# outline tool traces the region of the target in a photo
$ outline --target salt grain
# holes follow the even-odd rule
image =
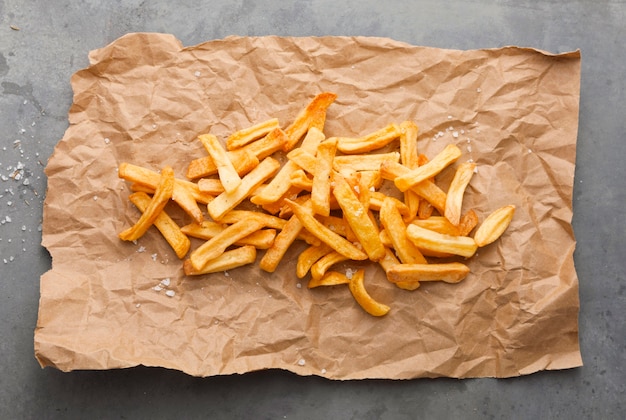
[[[296,286],[296,287],[300,289],[302,287],[301,283],[297,283]]]
[[[166,287],[170,286],[171,282],[170,278],[166,278],[162,280],[160,284],[163,286],[167,286]]]
[[[300,359],[298,362],[298,363],[300,366],[304,366],[306,363],[307,362],[303,359]]]
[[[322,374],[326,374],[327,371],[324,367],[321,371]]]
[[[164,293],[169,297],[174,297],[175,295],[175,291],[171,290],[168,290]]]
[[[137,250],[138,253],[142,253],[146,251],[146,248],[144,246],[140,246]]]
[[[201,76],[201,72],[199,71],[195,71],[194,75],[196,76],[194,77],[199,77]]]
[[[459,137],[459,133],[456,131],[455,130],[452,134],[454,138],[458,138]]]
[[[138,302],[135,306],[137,307],[135,308],[138,308],[142,305],[139,303]]]
[[[105,144],[109,144],[110,143],[110,139],[108,138],[104,138],[104,142]]]

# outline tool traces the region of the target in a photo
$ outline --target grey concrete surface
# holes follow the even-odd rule
[[[0,418],[261,418],[274,419],[531,418],[600,419],[623,418],[626,407],[626,314],[626,164],[626,97],[624,87],[626,79],[626,3],[617,0],[539,1],[452,0],[402,1],[359,0],[265,1],[237,0],[191,1],[89,0],[0,0],[0,176],[0,212],[0,288]],[[237,376],[197,379],[170,370],[140,368],[115,371],[61,373],[53,369],[40,369],[33,356],[33,331],[36,323],[40,275],[51,267],[50,257],[40,245],[40,227],[46,183],[42,168],[67,127],[67,114],[72,98],[70,76],[87,65],[87,54],[126,33],[139,31],[172,33],[187,46],[230,35],[351,35],[382,36],[419,45],[460,49],[521,45],[557,52],[582,50],[582,84],[573,223],[578,243],[574,257],[580,281],[580,337],[584,366],[577,369],[541,373],[514,379],[435,380],[334,382],[314,377],[301,377],[280,371],[266,371]],[[20,179],[8,177],[18,170]]]

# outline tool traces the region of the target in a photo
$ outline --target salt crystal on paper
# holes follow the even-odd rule
[[[170,278],[166,278],[164,279],[159,283],[162,285],[168,287],[166,286],[170,286],[171,281]]]
[[[201,72],[199,71],[195,71],[194,75],[195,77],[199,77],[201,76]]]
[[[453,132],[453,137],[456,138],[460,137],[459,136],[459,133],[456,131]]]
[[[298,362],[298,363],[300,366],[304,366],[306,363],[307,362],[303,359],[300,359]]]
[[[108,138],[104,138],[104,142],[105,144],[109,144],[110,143],[110,139]]]
[[[165,294],[169,297],[174,297],[175,295],[175,291],[171,290],[167,290]]]

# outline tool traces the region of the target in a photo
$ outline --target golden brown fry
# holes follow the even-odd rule
[[[313,217],[312,213],[302,206],[291,200],[285,200],[295,214],[307,230],[321,241],[327,244],[333,249],[351,259],[358,260],[364,260],[368,258],[367,254],[362,251],[350,242],[329,229]]]
[[[430,203],[442,214],[445,211],[446,193],[438,187],[435,183],[427,179],[412,186],[410,189]],[[399,177],[409,175],[411,170],[400,164],[392,162],[384,162],[381,166],[381,174],[383,178],[394,181]]]
[[[281,230],[287,222],[285,219],[271,215],[260,212],[255,211],[243,210],[232,210],[227,213],[220,219],[220,223],[232,224],[250,217],[254,217],[259,218],[264,222],[265,227]]]
[[[232,133],[226,140],[226,146],[228,150],[232,150],[240,148],[260,138],[265,136],[274,129],[279,127],[279,122],[277,118],[273,118]]]
[[[189,276],[221,272],[250,264],[255,262],[257,252],[255,246],[248,245],[226,251],[217,257],[207,262],[201,270],[197,270],[193,265],[189,259],[184,262],[183,267],[185,275]]]
[[[369,295],[364,285],[364,270],[358,270],[351,276],[349,284],[349,288],[353,296],[359,305],[369,314],[375,316],[382,316],[388,313],[390,309],[388,306],[378,302]]]
[[[435,176],[452,163],[456,161],[461,155],[460,149],[455,144],[448,144],[445,148],[430,161],[426,164],[410,171],[409,173],[399,176],[394,181],[396,187],[401,191],[405,191],[426,180]]]
[[[363,137],[357,138],[339,137],[338,142],[337,149],[343,153],[348,154],[354,154],[368,152],[373,150],[380,149],[399,137],[401,133],[400,127],[396,123],[391,123],[385,127]]]
[[[317,149],[317,159],[311,193],[312,208],[315,213],[327,217],[330,213],[330,194],[331,196],[330,178],[332,170],[332,163],[336,152],[337,142],[332,140],[327,140],[319,145]]]
[[[337,95],[329,92],[325,92],[319,94],[308,104],[306,108],[301,111],[291,125],[284,130],[289,140],[283,145],[283,150],[287,152],[293,149],[299,141],[311,127],[315,127],[322,131],[327,108],[335,101]]]
[[[260,159],[246,147],[241,149],[226,152],[228,159],[236,170],[239,176],[243,176],[258,165]],[[186,177],[190,179],[196,179],[209,176],[218,173],[218,167],[213,159],[210,155],[195,159],[190,162],[187,169]]]
[[[241,179],[237,171],[230,160],[226,151],[222,146],[217,137],[211,134],[203,134],[198,137],[211,157],[216,166],[220,181],[222,184],[226,192],[231,193],[241,184]]]
[[[417,150],[417,143],[418,127],[413,121],[404,121],[400,126],[401,130],[400,141],[400,147],[401,163],[408,168],[413,169],[419,167],[419,162]],[[409,210],[409,219],[412,220],[418,215],[420,202],[419,196],[413,190],[408,190],[404,192],[404,202]]]
[[[328,270],[334,265],[341,262],[349,260],[349,258],[335,251],[332,251],[317,260],[311,267],[310,270],[312,278],[320,280]]]
[[[391,267],[387,272],[388,280],[394,283],[405,282],[405,283],[429,281],[443,281],[449,283],[458,283],[466,277],[470,270],[466,265],[456,262],[451,263],[433,264],[399,264]]]
[[[291,173],[290,182],[293,187],[297,187],[305,191],[311,192],[313,185],[313,179],[308,176],[305,171],[301,169],[298,169]],[[290,163],[292,162],[287,162]]]
[[[381,223],[384,227],[399,258],[402,263],[413,263],[426,264],[426,260],[420,251],[409,239],[406,232],[407,228],[400,213],[397,208],[393,199],[389,198],[384,200],[380,212],[380,217]]]
[[[333,250],[327,245],[323,243],[316,246],[310,246],[299,255],[297,260],[296,269],[296,274],[298,278],[302,278],[306,276],[310,269],[312,265],[325,255],[329,254]]]
[[[473,238],[467,237],[447,235],[425,229],[411,223],[406,230],[407,236],[416,246],[422,250],[427,250],[442,253],[458,255],[468,258],[472,256],[476,252],[477,246]]]
[[[287,251],[293,242],[298,238],[301,233],[302,228],[302,224],[296,216],[292,216],[276,237],[271,247],[269,247],[261,260],[259,265],[261,269],[267,272],[274,272]]]
[[[313,175],[315,174],[317,165],[317,158],[311,153],[305,150],[299,148],[291,151],[287,156],[290,162],[292,162],[307,172]]]
[[[398,163],[400,158],[400,153],[396,152],[391,152],[387,153],[382,153],[362,155],[361,154],[353,155],[340,155],[335,157],[333,164],[333,168],[338,172],[342,173],[345,171],[355,172],[356,171],[379,171],[380,165],[384,162],[393,162]]]
[[[255,218],[250,218],[231,225],[220,233],[203,244],[191,253],[189,259],[194,270],[201,271],[209,261],[220,256],[227,248],[242,239],[264,227],[262,220]]]
[[[243,178],[241,184],[231,193],[225,192],[216,197],[207,207],[209,214],[214,220],[218,220],[228,212],[233,209],[249,196],[254,189],[278,171],[280,164],[273,158],[267,156],[259,165]]]
[[[474,239],[479,247],[485,246],[497,240],[504,232],[508,227],[514,215],[515,209],[515,205],[509,205],[500,208],[491,213],[478,228],[474,236]]]
[[[139,239],[152,225],[160,213],[172,197],[174,186],[174,174],[173,169],[169,166],[165,166],[161,172],[160,181],[156,187],[154,195],[137,222],[132,226],[118,234],[119,238],[126,241],[131,241]]]
[[[469,236],[470,232],[477,226],[479,221],[477,215],[473,209],[471,209],[462,216],[460,222],[458,226],[459,230],[459,236]]]
[[[335,173],[333,177],[333,182],[334,186],[332,192],[343,212],[343,215],[361,245],[371,260],[376,261],[383,258],[385,251],[379,236],[379,231],[378,227],[370,218],[368,214],[369,209],[362,204],[354,191],[341,175]]]
[[[411,223],[423,228],[440,233],[455,236],[465,236],[467,235],[462,235],[459,227],[452,224],[449,220],[442,216],[432,216],[425,219],[414,219]]]
[[[474,173],[474,170],[476,166],[474,162],[464,162],[458,166],[453,179],[448,190],[445,208],[444,215],[452,224],[457,225],[459,224],[461,216],[462,205],[466,187],[467,187]]]
[[[351,282],[345,274],[334,271],[327,272],[323,277],[317,279],[312,277],[309,282],[307,288],[313,288],[323,286],[331,286],[343,284],[348,284]]]
[[[178,258],[182,259],[187,253],[190,247],[190,239],[182,232],[180,228],[163,209],[157,216],[154,221],[154,225],[160,232],[175,252]],[[137,192],[129,196],[130,201],[142,212],[145,212],[150,203],[151,199],[145,192]]]

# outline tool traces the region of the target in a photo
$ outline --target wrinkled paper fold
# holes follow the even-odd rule
[[[43,243],[53,258],[52,269],[42,276],[39,316],[35,334],[35,353],[40,364],[62,370],[123,368],[141,365],[176,369],[198,377],[275,368],[334,379],[439,377],[509,377],[582,365],[578,339],[578,281],[573,261],[572,199],[580,90],[580,53],[555,54],[519,47],[463,51],[418,47],[382,38],[350,37],[231,37],[185,48],[171,35],[139,33],[127,35],[89,55],[90,65],[73,76],[74,101],[69,113],[70,125],[47,164],[48,190],[44,208]],[[376,299],[392,307],[385,318],[370,317],[356,304],[347,287],[306,288],[307,280],[295,277],[295,260],[301,247],[292,248],[274,274],[265,273],[255,265],[198,278],[185,278],[181,262],[153,228],[135,244],[120,241],[116,235],[135,221],[138,211],[128,202],[129,186],[117,177],[117,166],[124,161],[158,170],[168,163],[182,179],[189,160],[206,155],[196,135],[209,131],[224,139],[230,132],[276,116],[285,128],[314,95],[323,91],[336,92],[338,99],[328,110],[326,135],[363,135],[396,121],[413,120],[420,128],[418,150],[431,158],[448,143],[456,143],[464,153],[460,160],[473,160],[479,167],[466,194],[465,208],[474,208],[481,219],[501,205],[516,204],[516,215],[506,235],[468,261],[472,273],[460,284],[425,284],[411,293],[389,283],[374,263],[367,267],[366,286]],[[171,282],[160,291],[154,289],[166,278]],[[173,210],[181,222],[190,221]]]

